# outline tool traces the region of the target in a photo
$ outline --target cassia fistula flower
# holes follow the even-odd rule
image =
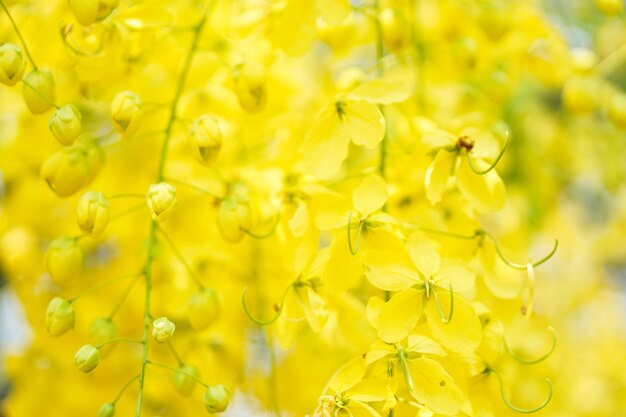
[[[170,215],[177,203],[176,188],[170,184],[165,182],[150,185],[147,195],[147,204],[153,220],[160,222],[164,221]]]
[[[24,76],[23,97],[30,111],[34,114],[42,114],[52,107],[55,100],[55,81],[51,70],[47,68],[39,68],[30,71]]]
[[[206,390],[203,397],[205,409],[211,413],[218,413],[222,412],[226,410],[229,404],[231,394],[229,390],[225,386],[221,385],[209,386]]]
[[[159,343],[164,343],[169,341],[173,335],[176,328],[175,324],[165,317],[161,317],[154,320],[153,323],[152,335],[155,340]]]
[[[191,126],[190,135],[190,144],[193,155],[199,162],[205,165],[212,165],[217,158],[222,145],[223,137],[218,121],[210,116],[203,115],[196,119]]]
[[[128,135],[134,134],[139,127],[141,119],[141,115],[142,101],[138,95],[129,91],[123,91],[117,94],[116,94],[111,104],[110,111],[111,117],[115,128],[119,131]]]

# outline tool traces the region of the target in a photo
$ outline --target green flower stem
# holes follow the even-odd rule
[[[224,199],[223,198],[218,196],[215,194],[209,191],[195,185],[191,184],[171,178],[164,178],[165,180],[166,181],[171,183],[180,185],[187,188],[194,190],[202,194],[205,194],[210,196],[220,201]]]
[[[174,253],[175,255],[183,265],[187,271],[189,275],[193,280],[201,291],[204,287],[193,269],[190,265],[185,259],[180,251],[166,232],[161,227],[157,226],[157,230],[168,244],[170,248]]]
[[[178,353],[174,347],[172,342],[170,341],[169,339],[167,344],[180,367],[184,366],[184,363]]]
[[[38,68],[34,61],[32,57],[25,41],[16,23],[13,18],[8,9],[2,0],[0,0],[0,7],[4,10],[8,17],[21,43],[24,48],[27,57],[34,69],[37,70]]]
[[[129,284],[126,289],[123,295],[111,312],[108,317],[109,320],[112,320],[124,303],[138,279],[141,275],[138,274]]]
[[[118,219],[126,215],[136,211],[147,206],[143,202],[142,204],[136,205],[120,212],[112,216],[111,217],[109,221],[113,221]]]
[[[195,376],[183,371],[180,369],[164,364],[148,360],[146,360],[146,364],[152,365],[158,367],[170,370],[179,373],[188,377],[194,380],[203,386],[207,388],[208,388],[208,384],[207,384]]]
[[[124,198],[142,198],[142,199],[146,198],[146,194],[132,193],[127,193],[123,194],[117,194],[109,196],[107,196],[107,199],[110,200]]]
[[[136,273],[124,275],[107,280],[100,283],[88,289],[67,300],[70,304],[85,296],[86,296],[96,291],[101,288],[108,286],[128,278],[142,276],[142,272]]]
[[[115,338],[104,342],[96,347],[96,349],[99,349],[111,343],[116,343],[120,342],[129,343],[144,344],[144,341],[140,339],[120,338]]]
[[[169,145],[172,134],[174,123],[176,119],[177,107],[186,81],[202,30],[217,0],[213,0],[208,3],[203,10],[202,15],[198,23],[193,30],[193,38],[187,54],[184,63],[178,82],[175,94],[170,107],[170,116],[168,120],[162,145],[156,179],[156,183],[163,182]],[[145,295],[143,345],[142,361],[139,380],[139,390],[136,407],[135,417],[140,417],[143,398],[143,389],[145,381],[146,371],[146,366],[149,362],[148,357],[149,348],[150,306],[152,283],[152,266],[155,254],[158,226],[155,220],[151,220],[145,269],[146,292]],[[194,376],[189,377],[196,379]]]
[[[112,404],[116,404],[127,389],[133,382],[139,379],[140,375],[138,374],[135,376],[126,383],[121,389],[118,394],[112,402]]]
[[[383,60],[384,56],[384,52],[382,36],[382,30],[379,18],[378,17],[380,10],[380,4],[379,0],[376,0],[374,6],[375,13],[376,43],[376,62],[377,74],[380,79],[384,76],[384,65]],[[381,177],[385,178],[386,165],[387,147],[388,144],[386,126],[385,124],[385,132],[380,144],[380,152],[379,165],[378,169]],[[384,119],[385,117],[383,105],[378,105],[379,109]]]
[[[23,83],[30,88],[38,95],[44,100],[57,109],[60,109],[60,106],[58,105],[53,101],[37,89],[31,84],[24,79],[21,79],[22,83]]]

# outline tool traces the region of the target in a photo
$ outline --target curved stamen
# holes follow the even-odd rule
[[[402,367],[403,374],[408,388],[411,393],[415,393],[415,388],[410,371],[408,364],[407,358],[405,352],[400,347],[396,347],[397,351],[397,356],[399,360]]]
[[[447,319],[445,317],[442,310],[439,302],[438,297],[433,287],[432,291],[432,295],[433,294],[437,310],[441,320],[444,324],[448,324],[452,320],[454,309],[454,295],[452,286],[450,284],[449,288],[450,294],[450,306],[449,315]]]
[[[499,258],[506,264],[510,267],[514,269],[523,270],[527,270],[528,264],[519,264],[511,261],[505,257],[501,249],[499,244],[493,235],[487,232],[483,233],[492,240],[493,243]],[[555,239],[554,245],[551,251],[544,257],[538,261],[531,263],[532,267],[536,267],[546,262],[555,254],[558,247],[559,243],[558,239]]]
[[[242,292],[242,304],[244,311],[248,318],[258,325],[263,326],[269,325],[273,323],[278,320],[281,315],[284,308],[286,297],[290,289],[294,287],[291,285],[286,288],[283,294],[280,304],[276,312],[276,315],[270,319],[266,320],[261,320],[253,317],[247,305],[246,300],[247,287],[244,288]]]
[[[466,157],[470,167],[475,174],[480,175],[484,175],[494,169],[501,159],[508,145],[509,137],[509,133],[507,130],[503,146],[498,155],[494,161],[489,167],[484,170],[480,170],[475,167],[472,161],[472,159],[469,153],[470,152],[466,153]]]
[[[551,400],[553,393],[553,385],[550,379],[546,377],[546,382],[548,383],[549,391],[547,398],[538,406],[531,409],[524,409],[513,405],[507,397],[504,387],[503,381],[501,376],[498,372],[492,371],[497,377],[499,381],[500,385],[500,390],[502,399],[506,406],[512,410],[519,413],[529,414],[534,413],[546,407]]]
[[[512,351],[507,342],[505,338],[503,338],[504,347],[508,355],[512,357],[520,363],[529,365],[534,364],[541,362],[549,357],[555,349],[557,344],[557,337],[555,329],[551,326],[548,326],[547,329],[550,333],[552,337],[552,344],[549,350],[543,355],[539,357],[534,359],[530,359],[522,357],[513,351]]]
[[[351,255],[356,255],[360,247],[361,242],[361,238],[363,226],[363,222],[359,221],[357,237],[356,246],[352,246],[352,239],[351,235],[352,221],[353,212],[351,210],[348,217],[347,230],[348,244]]]
[[[522,308],[522,312],[525,317],[529,317],[533,311],[534,301],[535,276],[533,264],[529,263],[527,265],[527,273],[528,295],[528,299],[526,305]]]

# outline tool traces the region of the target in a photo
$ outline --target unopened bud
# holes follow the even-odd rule
[[[187,316],[192,327],[196,330],[202,330],[214,322],[219,315],[219,303],[216,292],[210,288],[204,288],[192,295],[188,302],[187,309]]]
[[[204,396],[204,404],[206,409],[211,413],[217,413],[225,411],[228,406],[230,398],[230,392],[227,388],[222,385],[217,385],[213,386],[209,386],[206,390]]]
[[[86,373],[90,372],[97,367],[100,361],[100,353],[98,349],[92,345],[86,344],[79,349],[76,353],[74,357],[74,363],[76,368],[82,372]]]
[[[189,396],[192,392],[196,385],[196,380],[193,378],[199,378],[199,372],[197,368],[191,365],[182,365],[178,371],[173,371],[172,376],[172,381],[175,387],[178,392],[185,396]]]
[[[109,203],[103,193],[90,191],[86,193],[79,199],[76,211],[78,224],[82,231],[86,234],[92,236],[99,236],[105,229],[109,220]]]
[[[410,26],[403,14],[398,10],[390,8],[386,8],[380,12],[379,19],[383,43],[390,52],[397,53],[401,52],[407,48],[410,43],[411,34],[410,33]]]
[[[175,324],[165,317],[160,317],[153,321],[153,326],[152,335],[155,340],[159,343],[164,343],[170,340],[173,335],[175,331]]]
[[[98,412],[98,417],[113,417],[116,411],[114,403],[107,403],[102,405]]]
[[[23,96],[28,107],[33,114],[40,114],[45,112],[52,107],[55,99],[55,84],[52,72],[47,68],[40,68],[31,71],[24,77]]]
[[[121,132],[128,134],[132,134],[139,128],[142,103],[140,97],[136,94],[129,91],[122,91],[115,96],[111,104],[111,116],[115,127]]]
[[[81,114],[75,106],[68,104],[56,110],[49,119],[49,128],[55,137],[62,145],[67,146],[72,145],[81,132]]]
[[[47,271],[50,275],[53,281],[58,284],[64,284],[69,282],[76,278],[81,272],[83,260],[83,253],[75,238],[64,236],[56,239],[51,242],[46,251],[44,259],[44,263]]]
[[[6,43],[1,45],[0,46],[0,82],[8,86],[12,86],[22,79],[26,63],[24,56],[21,50],[17,45],[10,43]]]
[[[228,199],[221,202],[218,212],[217,219],[218,228],[223,238],[228,241],[235,243],[240,241],[244,236],[244,230],[250,230],[252,226],[252,211],[250,205],[247,201],[239,201],[235,199]]]
[[[88,155],[83,149],[73,147],[61,150],[51,155],[43,164],[41,170],[41,175],[53,192],[62,197],[70,196],[78,191],[90,181],[92,172],[89,164]]]
[[[251,113],[256,113],[262,111],[265,107],[267,101],[266,80],[266,70],[261,64],[251,61],[238,65],[235,69],[234,74],[235,92],[242,107],[247,111]]]
[[[190,143],[194,157],[201,163],[206,165],[210,165],[215,162],[222,145],[222,134],[218,121],[209,116],[203,115],[196,119],[192,125],[190,135]]]
[[[46,313],[46,327],[49,334],[54,337],[60,336],[74,327],[75,317],[75,313],[73,307],[67,300],[58,297],[54,297],[49,304]]]
[[[150,185],[147,195],[147,204],[150,210],[152,217],[152,219],[158,222],[164,221],[170,215],[177,203],[176,192],[176,188],[170,184],[165,182]]]

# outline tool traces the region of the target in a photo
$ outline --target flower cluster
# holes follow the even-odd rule
[[[82,415],[196,415],[202,404],[207,412],[244,416],[248,409],[314,417],[502,416],[550,409],[558,367],[551,365],[557,342],[558,317],[549,305],[544,277],[559,275],[551,265],[560,243],[538,231],[570,235],[566,227],[556,228],[552,207],[533,207],[533,196],[550,194],[526,158],[551,134],[557,137],[558,123],[543,113],[557,100],[561,117],[579,121],[601,117],[604,128],[622,134],[626,124],[626,93],[610,78],[626,57],[623,46],[602,60],[591,50],[571,49],[535,2],[484,1],[334,0],[260,2],[251,0],[157,1],[80,0],[46,3],[44,30],[56,31],[47,49],[28,25],[29,5],[0,2],[16,42],[0,44],[0,78],[8,101],[29,122],[19,126],[14,155],[33,149],[28,164],[39,174],[25,181],[19,167],[7,166],[10,201],[41,207],[33,217],[10,206],[16,222],[25,217],[34,227],[9,230],[0,242],[3,265],[13,276],[25,275],[26,300],[34,297],[35,346],[42,346],[51,378],[68,382],[67,390],[93,384],[87,399],[56,398],[51,417],[79,410]],[[18,385],[9,402],[10,415],[33,415]],[[622,13],[620,2],[602,0],[594,13],[612,16]],[[557,161],[568,141],[547,151]],[[19,258],[37,257],[45,271]],[[78,372],[70,374],[72,350]],[[198,384],[205,390],[190,402]],[[43,255],[34,241],[46,243]]]

